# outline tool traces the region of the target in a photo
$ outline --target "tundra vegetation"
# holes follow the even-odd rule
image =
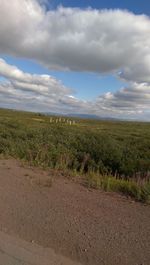
[[[0,109],[0,151],[1,155],[14,157],[26,161],[32,165],[58,170],[63,172],[67,172],[73,176],[81,176],[83,183],[89,187],[102,189],[106,191],[112,191],[119,192],[143,202],[150,202],[150,123],[142,122],[108,121],[102,121],[86,119],[81,119],[58,117],[26,112],[8,110]]]

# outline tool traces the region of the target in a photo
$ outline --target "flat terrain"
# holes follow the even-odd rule
[[[52,171],[43,171],[40,169],[24,166],[19,162],[15,160],[1,160],[0,161],[0,230],[11,236],[15,236],[30,242],[54,249],[56,253],[66,256],[83,264],[94,265],[150,265],[150,206],[135,202],[118,195],[111,193],[106,193],[95,190],[90,190],[60,175],[54,177],[51,185]]]
[[[30,243],[15,237],[9,236],[2,232],[0,232],[0,265],[52,265],[82,265],[58,254],[56,254],[54,250],[49,248],[44,248],[34,243]]]

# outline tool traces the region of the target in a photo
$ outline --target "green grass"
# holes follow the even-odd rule
[[[121,192],[142,201],[148,201],[150,188],[149,182],[150,166],[150,123],[139,122],[101,121],[92,120],[72,119],[76,121],[75,125],[69,125],[65,123],[50,123],[50,117],[34,113],[13,111],[1,109],[0,112],[0,154],[6,156],[10,156],[24,160],[33,165],[63,170],[67,170],[88,176],[86,179],[90,185],[106,190]]]
[[[143,181],[143,183],[139,184],[136,180],[128,179],[130,180],[118,179],[113,176],[106,176],[98,174],[91,172],[86,175],[86,180],[85,185],[90,188],[101,189],[108,192],[118,192],[124,194],[133,198],[139,201],[143,202],[150,203],[150,181]]]

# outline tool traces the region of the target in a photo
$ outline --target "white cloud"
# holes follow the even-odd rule
[[[0,82],[0,102],[1,106],[10,104],[10,106],[15,107],[21,106],[21,108],[26,109],[42,111],[52,111],[56,112],[60,111],[65,113],[66,112],[80,108],[84,103],[71,95],[72,90],[64,86],[61,81],[58,80],[51,76],[47,75],[42,75],[32,74],[26,73],[22,71],[15,66],[7,64],[4,60],[0,58],[0,76],[4,78]]]
[[[95,106],[95,110],[99,111],[100,107],[108,112],[118,115],[118,114],[127,115],[136,115],[144,112],[149,110],[150,102],[150,85],[146,83],[136,84],[138,83],[131,83],[129,87],[125,88],[123,88],[114,93],[109,92],[104,95],[97,98]]]
[[[15,66],[7,64],[4,60],[0,58],[0,75],[4,77],[9,79],[11,83],[16,89],[34,92],[39,94],[43,94],[47,95],[52,94],[58,94],[58,96],[71,93],[72,91],[64,86],[63,85],[60,81],[56,80],[55,78],[48,75],[41,75],[25,73],[19,69]]]
[[[100,10],[87,9],[85,10],[59,7],[57,10],[46,11],[39,3],[39,1],[31,0],[14,0],[12,5],[7,1],[0,0],[0,53],[7,53],[18,56],[35,59],[50,68],[75,70],[80,71],[88,71],[102,73],[122,71],[121,77],[136,82],[150,82],[150,19],[144,15],[135,15],[127,11],[115,10]]]

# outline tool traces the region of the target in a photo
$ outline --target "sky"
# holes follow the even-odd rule
[[[101,117],[110,117],[122,119],[150,121],[150,0],[125,1],[113,0],[73,0],[65,0],[61,1],[57,0],[13,0],[12,4],[8,1],[0,0],[0,107],[40,112],[51,112],[63,114],[75,113],[90,114],[94,114]]]

